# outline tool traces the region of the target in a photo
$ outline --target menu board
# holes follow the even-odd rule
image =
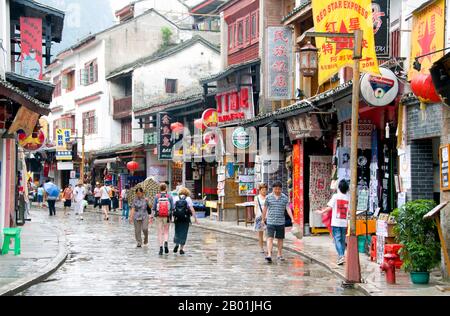
[[[449,191],[450,190],[449,171],[449,158],[450,144],[446,144],[448,145],[442,146],[440,148],[440,172],[441,186],[441,190],[445,191]]]

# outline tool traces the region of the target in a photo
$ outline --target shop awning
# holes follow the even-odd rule
[[[116,158],[100,159],[98,159],[94,160],[94,166],[105,165],[109,163],[116,163],[120,161],[120,160],[117,156]]]
[[[119,154],[131,152],[139,150],[144,148],[144,144],[139,142],[139,143],[122,144],[115,146],[96,151],[92,151],[90,154],[93,156],[98,157],[113,158]]]
[[[284,119],[315,110],[322,110],[320,107],[329,103],[340,99],[352,93],[353,82],[351,81],[308,99],[299,101],[292,105],[269,113],[261,114],[254,118],[235,123],[233,123],[247,128],[248,127],[262,126],[267,125],[274,121]],[[220,127],[226,127],[225,125]]]

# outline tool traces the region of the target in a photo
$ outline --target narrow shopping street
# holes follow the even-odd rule
[[[171,253],[162,257],[158,256],[155,227],[151,227],[150,248],[136,249],[133,236],[133,226],[113,215],[108,223],[103,221],[101,215],[92,213],[86,214],[84,221],[77,221],[73,215],[65,217],[62,211],[58,211],[58,216],[51,219],[56,226],[65,232],[68,241],[69,255],[64,265],[53,275],[43,282],[32,287],[19,295],[103,296],[156,295],[196,296],[207,295],[244,296],[256,296],[363,295],[355,290],[344,290],[341,286],[342,281],[319,265],[306,261],[297,255],[286,252],[286,262],[269,265],[264,262],[264,256],[258,253],[257,245],[251,240],[197,228],[192,229],[186,250],[186,256],[174,255],[171,248]],[[33,211],[33,215],[36,219],[48,216],[45,211]]]

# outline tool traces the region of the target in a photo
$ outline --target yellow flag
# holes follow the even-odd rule
[[[315,32],[338,33],[351,33],[359,29],[363,31],[363,44],[362,57],[360,65],[361,72],[366,72],[376,74],[380,74],[375,49],[375,43],[373,27],[372,8],[371,0],[318,0],[312,2]],[[339,38],[337,35],[336,38],[330,38],[316,37],[316,44],[319,51],[319,67],[318,72],[320,85],[336,74],[343,67],[353,65],[353,38]]]
[[[414,76],[414,75],[419,73],[417,70],[413,69],[413,64],[417,56],[421,56],[444,48],[445,2],[444,0],[438,0],[431,5],[413,14],[413,18],[411,56],[411,65],[409,73],[409,79],[411,80]],[[440,52],[420,58],[419,61],[422,67],[420,73],[429,74],[429,70],[435,61],[439,59],[443,56],[444,52]]]

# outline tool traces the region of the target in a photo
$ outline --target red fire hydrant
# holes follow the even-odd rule
[[[380,269],[386,273],[386,282],[389,284],[395,284],[396,282],[395,271],[396,269],[395,262],[397,258],[396,254],[389,253],[391,254],[385,254],[384,257],[386,260],[381,264]]]

